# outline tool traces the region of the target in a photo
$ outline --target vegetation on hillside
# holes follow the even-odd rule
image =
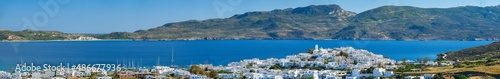
[[[269,11],[249,12],[222,19],[192,20],[180,22],[168,23],[159,27],[146,30],[139,30],[127,36],[121,36],[118,38],[151,39],[186,39],[209,40],[232,39],[346,39],[365,40],[369,39],[384,40],[498,40],[500,29],[497,25],[500,25],[500,6],[481,7],[469,6],[449,8],[422,8],[406,6],[384,6],[369,10],[358,14],[344,10],[339,5],[314,5],[310,6],[296,8],[280,9]]]
[[[203,20],[191,20],[179,22],[167,23],[159,27],[143,30],[138,30],[134,32],[115,32],[108,34],[84,34],[101,39],[150,39],[173,40],[213,40],[236,39],[341,39],[364,40],[499,40],[500,35],[500,6],[479,7],[473,6],[467,6],[448,8],[423,8],[407,6],[384,6],[362,12],[358,14],[349,11],[343,10],[339,5],[313,5],[304,7],[280,9],[269,11],[248,12],[243,14],[238,14],[228,18],[222,18]],[[60,32],[45,32],[40,34],[36,34],[23,32],[1,31],[0,39],[5,40],[44,40],[67,39],[74,35]]]
[[[481,60],[496,59],[500,59],[500,42],[494,42],[494,43],[482,46],[481,46],[470,48],[465,49],[457,51],[453,51],[445,53],[446,55],[446,57],[445,58],[449,60]]]
[[[196,65],[192,65],[189,69],[191,69],[188,71],[192,74],[201,75],[206,75],[207,77],[217,79],[217,77],[218,73],[220,72],[212,69],[202,68],[201,67]]]
[[[76,39],[80,37],[86,37],[89,35],[81,34],[72,34],[55,31],[36,31],[28,29],[21,31],[14,31],[4,30],[0,30],[0,41],[4,41],[21,40],[65,40]]]

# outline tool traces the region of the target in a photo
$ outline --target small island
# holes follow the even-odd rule
[[[14,31],[4,30],[0,30],[0,41],[69,41],[88,40],[99,40],[99,39],[87,34],[73,34],[65,33],[57,31],[36,31],[28,29],[21,31]]]

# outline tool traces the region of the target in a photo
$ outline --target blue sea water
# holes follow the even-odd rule
[[[472,47],[488,44],[494,41],[376,41],[344,40],[231,40],[191,41],[132,41],[123,40],[119,41],[49,41],[27,42],[0,42],[0,70],[11,71],[9,67],[14,66],[18,63],[20,63],[51,64],[65,63],[76,64],[116,64],[114,63],[127,64],[133,61],[136,65],[151,67],[157,64],[159,56],[161,65],[171,65],[171,52],[173,46],[174,54],[174,64],[179,65],[201,64],[208,63],[215,65],[226,65],[230,62],[236,62],[245,59],[258,58],[262,59],[271,58],[283,58],[288,55],[296,54],[300,52],[304,52],[311,48],[316,44],[324,48],[332,48],[350,46],[359,49],[365,49],[376,54],[381,54],[396,60],[400,60],[404,58],[413,60],[417,58],[429,57],[435,59],[437,54]]]

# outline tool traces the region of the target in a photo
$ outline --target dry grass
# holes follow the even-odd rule
[[[467,68],[453,68],[452,66],[440,67],[429,67],[424,70],[420,72],[406,72],[402,74],[418,74],[435,73],[448,73],[463,72],[467,71],[482,72],[490,74],[500,74],[500,65],[494,65],[492,66],[479,66]]]
[[[494,77],[490,76],[470,76],[472,77],[468,77],[468,79],[496,79]]]
[[[79,78],[77,77],[71,77],[66,79],[90,79],[87,77]]]

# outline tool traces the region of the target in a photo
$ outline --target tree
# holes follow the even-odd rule
[[[200,67],[196,65],[193,65],[191,66],[189,71],[193,74],[205,74],[205,73],[204,69],[201,69]]]
[[[249,68],[255,65],[253,64],[255,63],[249,63],[249,65],[248,63],[246,67]]]
[[[90,78],[92,79],[96,79],[97,77],[97,72],[91,72]]]
[[[324,59],[324,63],[323,61],[324,64],[328,64],[329,60],[328,62],[328,59]]]
[[[345,51],[340,51],[340,54],[339,55],[346,57],[348,57],[348,53],[344,52]]]
[[[317,66],[312,69],[316,70],[323,70],[327,69],[323,66]]]
[[[380,68],[385,68],[385,65],[382,63],[380,63],[376,66]],[[391,65],[391,63],[388,64]]]
[[[463,63],[460,63],[458,64],[454,67],[461,68],[468,66],[467,65]]]
[[[468,79],[467,76],[463,75],[457,75],[456,74],[455,79]]]
[[[174,77],[175,75],[176,74],[172,73],[168,75],[170,75],[170,77]]]
[[[487,63],[494,62],[495,60],[491,58],[489,58],[488,60],[487,58]]]
[[[367,79],[375,79],[375,77],[374,76],[371,76],[367,77]]]
[[[232,73],[224,70],[221,70],[217,72],[220,73]]]
[[[439,73],[435,75],[433,79],[445,79],[443,78],[441,73]]]
[[[246,79],[246,76],[242,76],[237,79]]]
[[[442,61],[446,60],[444,57],[445,54],[438,54],[437,57],[439,57],[435,60],[438,61]]]
[[[423,64],[423,59],[421,58],[417,58],[418,63]]]
[[[314,77],[309,77],[306,79],[314,79]]]
[[[434,79],[445,79],[443,77],[439,76],[437,76],[437,75],[432,78]]]
[[[215,70],[211,69],[209,70],[210,72],[208,76],[211,78],[216,79],[217,79],[218,72]]]
[[[439,66],[443,66],[442,65],[441,61],[437,61],[437,65]]]
[[[252,69],[252,70],[249,71],[252,73],[256,72],[256,71]]]
[[[373,67],[371,67],[367,69],[367,73],[373,73],[373,70],[376,68]]]
[[[404,79],[404,76],[400,75],[396,75],[396,79]]]
[[[404,56],[402,59],[402,64],[406,64],[406,58]]]
[[[280,66],[277,64],[276,64],[272,66],[268,69],[282,69],[281,66]]]
[[[311,56],[309,60],[307,61],[314,61],[319,57],[317,56]]]
[[[357,65],[358,62],[356,61],[358,60],[354,60],[353,64]]]
[[[309,49],[308,49],[307,53],[312,54],[313,54],[313,50],[315,49],[311,48]]]
[[[424,63],[427,63],[432,60],[428,57],[425,57],[424,59]]]

